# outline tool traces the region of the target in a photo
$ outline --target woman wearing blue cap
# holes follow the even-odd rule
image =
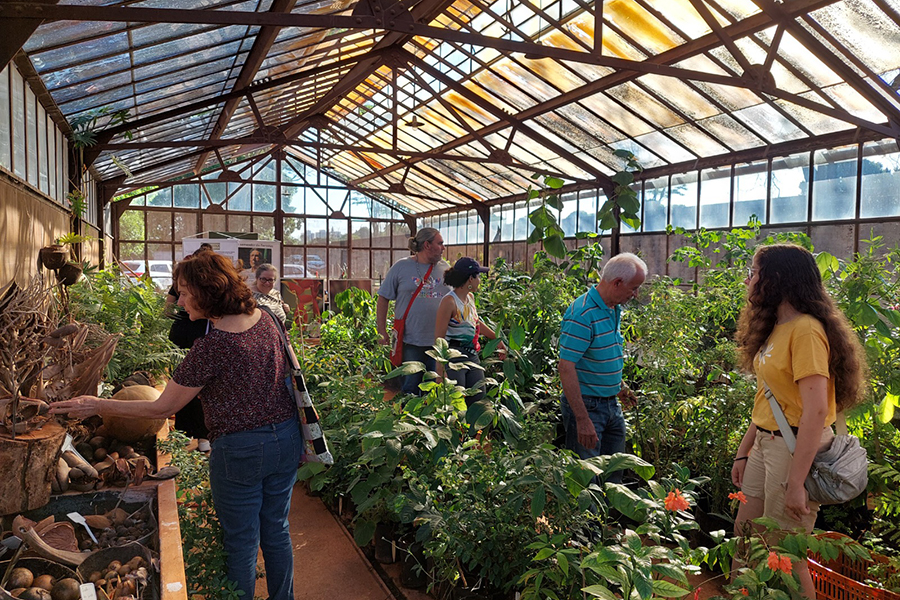
[[[452,362],[472,362],[480,365],[478,353],[480,349],[479,336],[483,335],[489,339],[496,339],[496,334],[488,326],[479,321],[473,295],[480,285],[480,274],[488,272],[488,268],[480,266],[477,261],[469,257],[462,257],[444,275],[444,283],[453,289],[442,300],[438,310],[435,329],[435,338],[445,338],[451,347],[461,352],[463,356]],[[467,406],[484,398],[483,384],[484,374],[481,368],[469,368],[459,370],[449,369],[447,376],[458,384],[468,389],[481,384],[481,389],[477,394],[466,398]],[[502,341],[497,348],[501,358],[505,357],[506,348]],[[438,363],[436,367],[438,375],[444,378],[443,365]]]

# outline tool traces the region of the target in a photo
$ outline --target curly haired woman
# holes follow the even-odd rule
[[[758,247],[746,280],[748,301],[740,317],[737,335],[743,367],[757,375],[757,389],[751,423],[740,444],[732,470],[733,483],[744,492],[747,502],[740,507],[735,524],[735,533],[739,534],[747,522],[762,516],[771,517],[785,529],[803,528],[812,532],[819,505],[809,499],[804,484],[816,453],[829,446],[834,435],[831,429],[837,411],[849,409],[861,400],[864,373],[862,349],[846,318],[836,306],[824,288],[819,270],[812,254],[800,246],[780,244]],[[766,383],[772,390],[796,436],[796,448],[792,457],[783,439],[764,391]],[[803,596],[812,600],[816,596],[806,560],[794,566],[800,578]]]

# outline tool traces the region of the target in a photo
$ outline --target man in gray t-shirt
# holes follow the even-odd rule
[[[381,285],[378,293],[376,321],[382,344],[388,344],[390,340],[386,321],[390,301],[395,301],[394,314],[397,319],[402,318],[409,304],[410,299],[432,265],[431,272],[413,303],[407,316],[404,333],[403,360],[423,362],[428,370],[435,370],[435,361],[425,353],[433,346],[437,310],[442,299],[451,290],[443,283],[444,273],[450,265],[441,259],[444,247],[440,233],[434,228],[422,228],[409,242],[409,246],[414,255],[399,261],[392,266]],[[402,392],[412,394],[420,394],[418,386],[423,376],[421,372],[404,378]]]

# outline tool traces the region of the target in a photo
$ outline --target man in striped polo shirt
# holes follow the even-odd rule
[[[623,355],[623,339],[620,332],[620,320],[623,304],[636,297],[647,276],[647,267],[643,260],[631,253],[621,253],[607,261],[602,270],[600,282],[574,301],[565,313],[561,327],[559,371],[563,392],[560,404],[566,435],[566,448],[575,451],[582,459],[621,452],[625,450],[626,427],[619,399],[633,402],[633,394],[622,383]],[[606,480],[615,482],[622,480],[620,471]]]

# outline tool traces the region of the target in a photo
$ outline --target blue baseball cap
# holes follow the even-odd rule
[[[457,272],[467,276],[471,276],[480,273],[486,273],[490,270],[486,267],[482,267],[475,259],[468,257],[464,257],[457,260],[453,268]]]

